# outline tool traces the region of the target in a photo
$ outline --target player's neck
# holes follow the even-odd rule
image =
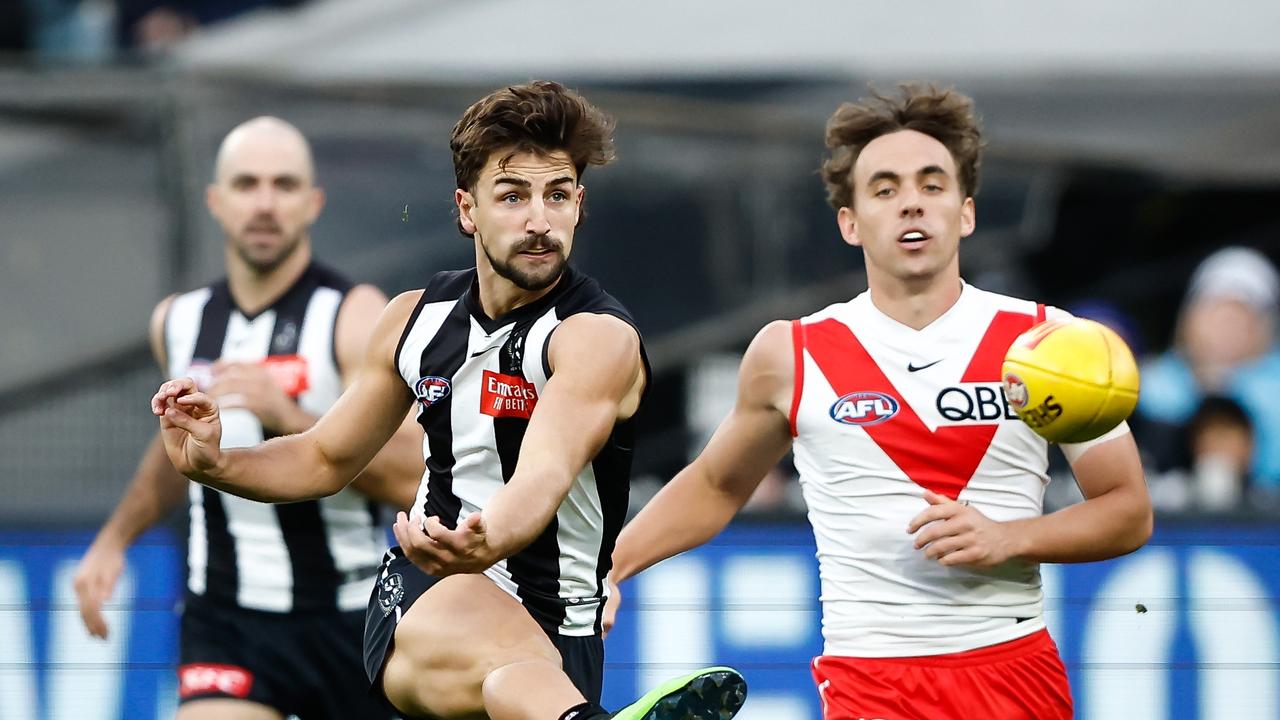
[[[870,274],[868,280],[871,302],[881,313],[901,324],[916,330],[923,329],[947,312],[959,300],[964,286],[958,275],[919,281],[903,281],[893,278],[878,278]]]
[[[302,275],[311,262],[310,245],[304,242],[277,266],[264,273],[256,270],[238,257],[234,256],[234,251],[228,248],[227,262],[228,282],[230,293],[237,307],[250,315],[254,315],[276,302]]]
[[[563,279],[563,274],[547,288],[535,291],[525,290],[499,275],[490,267],[477,265],[479,303],[487,318],[496,319],[519,308],[534,302],[551,292]]]

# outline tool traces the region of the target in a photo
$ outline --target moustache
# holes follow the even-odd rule
[[[517,254],[523,252],[551,250],[558,253],[562,251],[563,246],[561,242],[546,234],[528,236],[516,244],[512,252]]]
[[[245,226],[245,231],[262,232],[281,232],[281,227],[274,219],[267,217],[261,217],[253,220]]]

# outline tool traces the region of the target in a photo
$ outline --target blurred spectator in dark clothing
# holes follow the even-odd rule
[[[121,47],[152,51],[162,50],[179,42],[197,29],[258,8],[292,8],[303,4],[306,0],[117,0],[117,25]]]
[[[1236,402],[1227,398],[1212,396],[1204,399],[1186,427],[1187,447],[1190,454],[1191,507],[1197,510],[1211,512],[1238,510],[1246,500],[1250,485],[1250,469],[1255,443],[1253,427],[1245,410]]]
[[[1151,453],[1159,470],[1177,466],[1176,453],[1186,451],[1177,429],[1186,427],[1206,396],[1222,396],[1242,407],[1255,431],[1249,473],[1260,488],[1280,493],[1280,372],[1280,353],[1276,345],[1277,300],[1280,296],[1280,278],[1270,261],[1258,251],[1240,247],[1222,249],[1204,260],[1194,273],[1179,317],[1174,348],[1143,365],[1141,390],[1134,429],[1145,452]]]

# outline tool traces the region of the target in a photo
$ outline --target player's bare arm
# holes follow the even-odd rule
[[[187,479],[174,470],[165,453],[163,444],[158,434],[148,445],[121,500],[99,532],[77,568],[73,583],[82,620],[91,635],[105,639],[110,631],[100,609],[112,593],[124,566],[126,549],[144,532],[169,514],[186,499]],[[162,372],[166,372],[167,360],[164,339],[164,324],[173,295],[157,304],[150,319],[148,335],[153,355]]]
[[[1071,464],[1085,501],[1043,516],[1001,523],[988,519],[977,509],[932,493],[925,493],[930,506],[913,519],[906,531],[916,533],[915,546],[944,565],[995,566],[1014,558],[1037,562],[1071,563],[1104,560],[1135,551],[1150,538],[1153,526],[1152,510],[1137,449],[1131,434],[1125,433],[1089,448]]]
[[[706,542],[722,530],[753,493],[765,475],[785,455],[791,444],[789,413],[794,390],[795,358],[789,322],[775,321],[761,330],[748,348],[740,366],[736,404],[698,457],[667,484],[625,528],[619,537],[613,556],[614,566],[611,576],[617,583],[662,560]]]
[[[449,530],[436,518],[427,518],[425,523],[400,513],[393,531],[409,558],[426,571],[436,575],[481,571],[524,548],[548,525],[579,473],[601,449],[616,424],[635,414],[647,380],[640,354],[640,339],[633,327],[613,316],[583,313],[568,318],[555,329],[548,348],[548,359],[553,371],[531,417],[512,478],[494,496],[482,513],[475,513],[461,522],[456,530]]]
[[[166,451],[175,468],[192,479],[222,491],[265,502],[283,502],[323,497],[340,491],[363,469],[403,422],[413,400],[394,365],[394,353],[401,332],[420,294],[416,292],[399,295],[383,312],[373,332],[365,360],[352,383],[329,412],[304,433],[277,438],[252,448],[220,451],[221,428],[218,403],[209,395],[198,390],[190,377],[165,382],[152,399],[152,411],[159,418]]]
[[[424,466],[422,451],[422,431],[415,421],[415,412],[408,412],[399,427],[369,464],[351,483],[352,488],[371,498],[399,509],[412,506]],[[388,304],[386,296],[376,287],[365,284],[353,287],[345,299],[337,319],[334,336],[335,351],[345,387],[350,386],[359,372],[371,343],[373,330]]]

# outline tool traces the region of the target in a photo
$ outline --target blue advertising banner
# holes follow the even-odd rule
[[[1280,526],[1160,522],[1153,542],[1135,554],[1104,563],[1045,567],[1046,619],[1070,671],[1080,719],[1216,720],[1222,718],[1280,718]],[[607,640],[605,706],[623,706],[659,680],[705,664],[731,664],[746,673],[752,690],[741,720],[815,720],[821,713],[809,669],[810,659],[821,651],[817,572],[812,535],[803,524],[761,525],[738,524],[726,531],[712,544],[659,565],[626,584],[620,623]],[[107,611],[112,635],[106,643],[88,637],[81,624],[71,586],[74,568],[91,536],[84,532],[0,532],[0,720],[131,720],[173,717],[177,619],[174,609],[182,585],[181,545],[166,533],[151,533],[129,552],[128,568]]]

